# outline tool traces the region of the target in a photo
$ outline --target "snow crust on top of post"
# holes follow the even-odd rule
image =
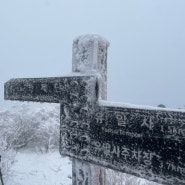
[[[103,60],[102,58],[107,56],[99,56],[102,54],[106,55],[107,53],[107,49],[109,46],[110,45],[108,41],[104,38],[96,34],[85,34],[87,35],[82,35],[73,40],[73,55],[72,59],[73,65],[73,71],[78,72],[85,72],[83,73],[90,72],[98,72],[96,71],[98,68],[98,60]],[[99,52],[103,52],[103,48],[105,50],[103,54]]]
[[[107,95],[106,88],[107,90],[107,50],[110,44],[109,43],[106,39],[96,34],[85,34],[87,35],[82,35],[73,40],[73,45],[72,64],[72,68],[73,72],[78,72],[86,74],[93,74],[98,76],[100,85],[100,99],[106,99]]]

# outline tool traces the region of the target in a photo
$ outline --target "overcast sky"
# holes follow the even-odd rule
[[[3,87],[4,83],[11,78],[24,77],[43,77],[60,76],[71,72],[72,60],[72,43],[74,38],[80,35],[90,33],[96,33],[106,38],[111,43],[108,52],[108,100],[144,105],[150,105],[155,106],[161,103],[171,108],[183,107],[185,104],[185,0],[99,0],[12,0],[0,0],[0,107],[6,105],[3,99]]]

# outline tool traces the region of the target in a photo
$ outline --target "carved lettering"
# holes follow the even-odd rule
[[[167,169],[170,171],[177,172],[181,174],[181,175],[185,175],[185,167],[181,167],[170,162],[167,162]]]

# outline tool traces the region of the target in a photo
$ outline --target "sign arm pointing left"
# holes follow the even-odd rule
[[[5,83],[4,88],[4,94],[5,100],[30,101],[37,102],[62,103],[77,103],[84,104],[88,102],[96,102],[98,98],[98,89],[97,80],[96,76],[69,76],[67,77],[63,77],[41,78],[24,78],[12,79]]]

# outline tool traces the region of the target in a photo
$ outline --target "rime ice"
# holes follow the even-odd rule
[[[139,108],[135,106],[130,108],[107,102],[98,100],[106,100],[107,62],[107,50],[109,43],[104,39],[97,35],[83,35],[74,40],[73,45],[73,72],[79,73],[79,76],[53,78],[31,79],[15,79],[8,81],[5,85],[5,98],[12,100],[61,103],[60,145],[60,153],[89,163],[95,164],[148,179],[162,183],[183,185],[185,178],[185,112],[154,109]],[[99,173],[94,180],[94,185],[101,179],[101,174],[98,168],[91,173],[90,166],[86,163],[76,161],[73,163],[75,167],[73,173],[76,174],[73,178],[74,182],[80,180],[80,175],[83,176],[83,185],[88,180],[97,172]]]

